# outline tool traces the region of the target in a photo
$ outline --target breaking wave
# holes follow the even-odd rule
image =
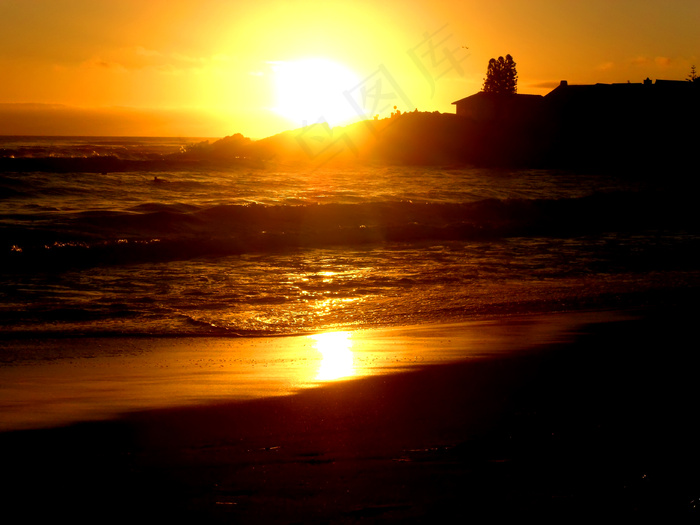
[[[519,236],[570,236],[602,231],[639,230],[668,227],[696,227],[697,221],[691,204],[654,192],[614,192],[567,199],[488,199],[467,203],[418,203],[407,201],[370,202],[353,204],[264,205],[260,204],[216,204],[212,206],[156,203],[139,205],[126,210],[60,211],[37,209],[35,213],[3,215],[4,228],[0,232],[3,267],[16,270],[42,267],[79,267],[191,259],[198,257],[217,257],[248,253],[278,252],[310,248],[364,245],[374,243],[414,243],[456,240],[494,239]]]

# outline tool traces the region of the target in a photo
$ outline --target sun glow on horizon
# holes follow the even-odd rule
[[[301,126],[317,123],[325,122],[332,126],[348,123],[361,117],[344,96],[344,92],[359,84],[359,77],[347,67],[337,62],[323,58],[309,58],[300,60],[277,62],[271,64],[275,78],[276,100],[273,110],[296,125]]]
[[[678,0],[673,3],[632,0],[594,0],[563,4],[558,0],[482,2],[442,0],[421,5],[363,0],[232,2],[228,0],[137,1],[33,0],[29,2],[0,2],[4,9],[0,18],[0,133],[12,135],[224,136],[239,133],[257,140],[298,127],[325,122],[332,127],[378,116],[388,117],[392,107],[403,102],[406,110],[454,112],[452,102],[481,91],[489,59],[510,53],[518,64],[518,93],[545,95],[564,78],[573,84],[640,82],[643,78],[684,80],[700,56],[696,22],[700,14],[699,0]],[[353,107],[343,94],[351,90],[354,104],[366,97],[366,107]]]

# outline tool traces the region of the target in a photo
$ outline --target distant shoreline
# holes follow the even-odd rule
[[[506,120],[480,121],[450,113],[409,112],[394,118],[375,121],[368,120],[333,128],[317,124],[256,140],[237,134],[216,140],[193,138],[193,143],[182,137],[183,150],[151,159],[122,159],[114,155],[79,156],[21,157],[8,150],[0,158],[0,172],[72,172],[103,173],[141,170],[152,172],[183,169],[270,168],[284,167],[297,169],[340,168],[361,165],[428,166],[452,166],[519,169],[565,169],[607,172],[651,172],[668,169],[684,171],[693,168],[693,158],[689,153],[697,140],[697,128],[680,125],[687,115],[671,115],[662,122],[641,124],[636,121],[618,125],[604,122],[589,123],[543,119],[515,121]],[[85,139],[113,141],[138,140],[138,137],[95,137]],[[157,141],[159,137],[144,137],[143,141]],[[168,140],[180,141],[180,137],[163,137]],[[598,133],[596,126],[605,131]]]

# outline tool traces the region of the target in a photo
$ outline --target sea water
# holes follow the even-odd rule
[[[0,172],[0,331],[2,338],[152,336],[267,336],[464,320],[483,316],[634,306],[681,295],[698,284],[700,238],[692,191],[683,185],[688,174],[665,173],[648,174],[538,170],[364,165],[344,168],[283,166],[194,168],[185,164],[166,172],[137,171],[112,173],[50,172]],[[151,159],[174,152],[199,139],[4,137],[0,142],[0,157],[110,156],[127,159]],[[21,355],[0,356],[6,363],[21,359]]]

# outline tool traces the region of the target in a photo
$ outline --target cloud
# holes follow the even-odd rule
[[[95,57],[81,63],[80,66],[81,68],[92,69],[99,69],[116,71],[123,72],[127,70],[122,64],[113,61],[105,60],[99,57]]]
[[[602,71],[609,71],[615,68],[615,63],[611,61],[597,65],[597,70]]]
[[[634,66],[647,66],[650,62],[649,58],[645,56],[639,56],[630,60],[630,63]]]
[[[199,57],[173,52],[164,52],[139,46],[106,50],[102,55],[94,56],[79,65],[84,68],[97,69],[106,69],[116,71],[135,71],[149,69],[167,73],[191,72],[205,69],[222,67],[230,63],[232,59],[227,55],[221,54]]]
[[[666,68],[671,66],[673,62],[671,58],[662,56],[658,56],[653,58],[646,56],[639,56],[630,60],[630,62],[633,66],[642,67],[648,67],[654,65],[661,68]]]
[[[203,111],[184,109],[148,109],[121,107],[83,108],[59,104],[23,103],[18,104],[0,103],[0,134],[9,135],[78,135],[161,136],[195,136],[204,137],[221,136],[230,130],[230,119],[225,115]]]
[[[154,50],[144,48],[140,46],[136,46],[134,49],[135,53],[138,55],[151,58],[154,57],[159,58],[163,56],[161,52]]]

